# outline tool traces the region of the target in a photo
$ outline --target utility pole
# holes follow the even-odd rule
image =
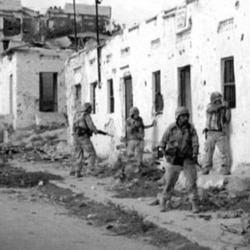
[[[78,51],[78,45],[77,32],[77,28],[76,15],[76,11],[75,0],[73,0],[73,5],[74,19],[74,29],[75,43],[75,51]]]
[[[98,8],[98,4],[102,4],[101,3],[102,0],[95,0],[96,16],[96,29],[97,45],[97,62],[98,78],[98,83],[101,84],[101,69],[100,54],[101,50],[100,52],[100,47],[99,30],[99,23]]]

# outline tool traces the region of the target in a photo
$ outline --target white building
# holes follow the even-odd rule
[[[97,69],[96,50],[82,51],[69,58],[66,64],[67,103],[70,123],[72,123],[72,117],[77,106],[86,101],[91,101],[94,106],[93,118],[98,127],[110,131],[116,135],[116,139],[112,140],[99,136],[93,137],[98,154],[105,155],[111,153],[120,137],[125,136],[125,121],[129,108],[133,105],[139,108],[145,124],[149,124],[155,118],[158,123],[156,128],[147,130],[146,135],[146,148],[151,149],[160,139],[166,127],[174,121],[174,111],[178,105],[185,105],[190,109],[192,121],[198,130],[202,153],[205,138],[202,134],[205,124],[205,109],[210,100],[210,94],[214,91],[221,91],[229,102],[232,112],[232,120],[230,130],[230,142],[232,151],[233,169],[246,166],[250,163],[250,115],[248,111],[250,103],[250,88],[248,88],[248,79],[250,79],[250,33],[249,26],[250,4],[249,0],[194,0],[170,10],[165,11],[154,17],[139,24],[124,30],[122,34],[112,38],[106,43],[101,52],[102,56],[101,62],[102,78],[101,84],[97,80]]]
[[[72,52],[71,51],[53,50],[31,47],[27,46],[18,46],[7,51],[5,55],[0,58],[0,115],[12,115],[12,122],[14,129],[24,129],[37,125],[36,118],[39,118],[39,115],[46,114],[54,121],[60,120],[62,116],[57,114],[66,114],[66,93],[64,71],[64,65],[65,61]]]

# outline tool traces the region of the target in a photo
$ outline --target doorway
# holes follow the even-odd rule
[[[126,119],[129,117],[129,113],[132,106],[133,108],[133,100],[132,83],[132,77],[130,76],[128,76],[124,78],[124,82],[125,96],[125,117]]]
[[[39,74],[40,80],[40,96],[39,111],[42,112],[57,112],[57,73],[44,72]]]
[[[190,121],[192,121],[192,104],[191,85],[191,72],[190,65],[186,66],[185,66],[178,69],[179,88],[178,95],[178,106],[183,106],[187,107],[190,113]]]

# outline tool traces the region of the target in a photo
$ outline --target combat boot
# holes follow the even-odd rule
[[[191,202],[192,210],[193,213],[199,213],[200,211],[200,209],[196,200],[192,200]]]
[[[201,170],[202,172],[201,171],[202,175],[208,175],[210,171],[208,168],[204,168]]]
[[[75,176],[76,172],[71,170],[69,174],[71,176]]]
[[[76,173],[76,177],[79,178],[83,177],[83,174],[82,176],[81,171],[77,171]]]
[[[170,208],[170,200],[165,197],[162,197],[160,201],[160,212],[165,212],[169,210],[170,210],[171,206]]]
[[[230,175],[231,173],[229,168],[223,167],[222,167],[220,171],[220,174],[225,175]]]

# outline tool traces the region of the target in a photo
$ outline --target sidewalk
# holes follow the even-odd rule
[[[201,213],[204,215],[211,215],[211,219],[207,220],[199,214],[195,215],[188,211],[181,211],[175,210],[163,213],[159,212],[159,208],[156,206],[152,206],[148,205],[155,199],[153,198],[123,199],[114,198],[114,192],[110,189],[114,184],[113,178],[100,179],[92,177],[85,177],[78,179],[69,176],[69,171],[68,167],[64,167],[57,163],[55,164],[36,164],[21,162],[17,162],[13,165],[21,166],[28,171],[47,171],[54,174],[60,175],[65,179],[62,181],[53,181],[53,183],[60,187],[70,189],[76,193],[84,193],[86,197],[87,197],[98,202],[105,203],[109,201],[123,207],[128,210],[135,210],[139,212],[139,214],[143,215],[145,219],[154,223],[158,226],[173,232],[179,233],[192,241],[215,250],[247,249],[249,248],[237,247],[223,243],[220,239],[221,233],[220,224],[231,225],[240,223],[240,218],[226,219],[219,219],[216,213],[211,212]],[[199,182],[204,184],[215,181],[219,183],[226,178],[218,175],[216,179],[213,174],[208,176],[199,176]],[[230,242],[239,242],[239,236],[232,234],[228,235]],[[234,179],[234,175],[229,178]]]

